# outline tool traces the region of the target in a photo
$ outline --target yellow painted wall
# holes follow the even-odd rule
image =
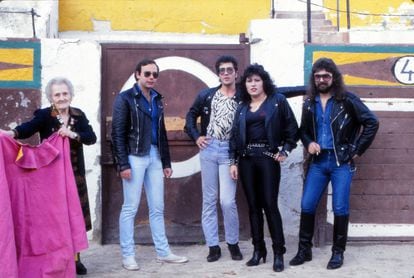
[[[352,28],[375,26],[380,26],[389,27],[398,25],[401,26],[410,26],[414,28],[414,1],[410,0],[349,0],[350,6],[350,11],[352,11],[350,19],[351,27]],[[334,10],[327,11],[328,19],[332,20],[332,22],[336,27],[337,19],[337,15],[336,11],[337,7],[337,0],[324,0],[324,6]],[[339,15],[341,28],[347,28],[346,17],[346,12],[341,12]],[[340,0],[339,10],[342,11],[346,11],[346,0]],[[384,16],[384,14],[395,15],[413,15],[411,16]]]
[[[59,0],[59,31],[93,31],[93,25],[92,20],[110,21],[112,30],[117,31],[143,31],[189,33],[222,34],[239,34],[247,31],[250,20],[255,19],[264,19],[270,17],[271,5],[271,0]]]

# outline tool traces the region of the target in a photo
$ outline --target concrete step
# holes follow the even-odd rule
[[[291,11],[276,11],[275,16],[275,18],[286,19],[290,18],[307,19],[307,12],[303,12],[299,11],[297,12]],[[319,11],[314,11],[316,12],[311,12],[311,18],[314,19],[325,19],[325,15],[323,12]]]
[[[312,34],[312,43],[325,44],[340,44],[349,43],[349,33],[347,32],[330,32],[322,31],[324,32],[318,31],[312,31],[311,36]],[[307,34],[304,35],[305,41],[307,41]]]

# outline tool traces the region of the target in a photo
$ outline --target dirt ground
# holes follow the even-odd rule
[[[288,265],[289,260],[294,256],[297,250],[297,238],[287,238],[287,252],[284,257],[285,263],[285,271],[276,274],[272,269],[273,255],[270,240],[266,238],[268,253],[267,262],[254,267],[245,267],[245,262],[251,257],[253,249],[249,241],[240,241],[240,249],[244,256],[243,261],[232,261],[225,242],[221,242],[222,258],[216,262],[209,263],[205,260],[209,249],[204,245],[175,245],[171,246],[172,251],[176,254],[188,257],[190,261],[185,264],[170,264],[157,262],[154,247],[150,245],[136,245],[136,258],[141,269],[137,271],[128,271],[122,268],[121,263],[120,249],[118,245],[102,245],[91,241],[89,249],[81,253],[82,260],[88,269],[88,275],[79,277],[104,277],[118,277],[198,277],[205,278],[228,277],[336,277],[369,278],[381,277],[394,278],[414,278],[414,242],[406,242],[383,244],[353,243],[348,244],[342,268],[335,270],[327,270],[326,265],[331,255],[330,246],[326,246],[319,248],[313,248],[313,260],[300,266],[292,267]]]

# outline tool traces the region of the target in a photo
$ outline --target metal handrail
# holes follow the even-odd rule
[[[33,38],[36,38],[35,18],[35,16],[38,17],[40,17],[33,8],[29,11],[12,11],[0,10],[0,13],[6,13],[23,14],[30,14],[32,19],[32,26]]]

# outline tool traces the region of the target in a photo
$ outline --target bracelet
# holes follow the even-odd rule
[[[232,158],[230,159],[230,163],[229,163],[231,167],[233,165],[237,166],[238,164],[238,163],[237,159]]]
[[[288,157],[289,153],[289,152],[285,150],[281,150],[280,152],[279,150],[279,153],[286,157]]]

